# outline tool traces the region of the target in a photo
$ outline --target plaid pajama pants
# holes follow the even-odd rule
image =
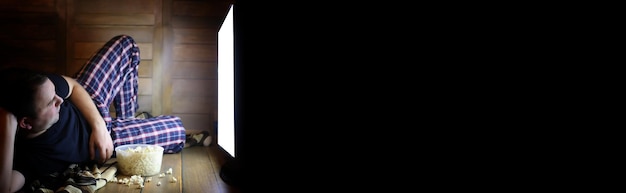
[[[86,90],[90,95],[104,119],[108,129],[111,134],[113,141],[115,147],[127,144],[154,144],[164,147],[164,153],[178,153],[183,149],[185,141],[185,130],[179,117],[174,116],[162,115],[151,118],[141,119],[134,118],[138,105],[137,101],[138,79],[138,68],[140,61],[140,51],[135,41],[130,36],[120,35],[111,39],[100,49],[95,53],[75,76],[75,78]],[[112,103],[116,112],[116,118],[112,119],[108,109]]]

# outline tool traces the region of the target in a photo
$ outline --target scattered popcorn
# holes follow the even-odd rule
[[[131,186],[136,185],[137,189],[142,189],[145,187],[144,183],[150,182],[153,180],[153,176],[145,177],[145,178],[140,175],[133,175],[128,178],[120,178],[114,177],[109,181],[107,181],[111,183],[115,182],[119,184],[124,184],[128,186],[129,187],[133,187]],[[166,175],[170,175],[169,180],[170,183],[177,183],[178,179],[171,174],[173,174],[172,169],[173,168],[169,168],[165,173],[160,173],[158,177],[161,178],[165,177]],[[157,186],[161,186],[161,180],[156,183]]]
[[[140,175],[135,175],[131,176],[131,177],[130,181],[135,182],[137,184],[141,184],[145,181],[144,180]]]

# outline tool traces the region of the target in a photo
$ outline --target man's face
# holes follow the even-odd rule
[[[59,120],[59,116],[60,106],[63,102],[63,99],[57,95],[56,96],[55,87],[52,82],[48,78],[44,84],[40,85],[39,89],[35,96],[35,104],[36,108],[37,118],[32,118],[31,116],[30,123],[32,126],[31,132],[37,132],[45,130],[50,127]]]

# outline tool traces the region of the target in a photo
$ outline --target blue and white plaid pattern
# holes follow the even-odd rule
[[[144,119],[135,119],[134,116],[138,107],[137,99],[138,81],[138,66],[140,62],[140,53],[139,48],[134,40],[130,36],[124,35],[119,35],[111,39],[99,50],[90,59],[75,76],[76,80],[84,87],[91,96],[104,119],[110,132],[111,132],[114,146],[129,144],[153,144],[163,146],[166,153],[176,153],[181,151],[184,146],[185,140],[185,130],[179,117],[171,116],[160,116]],[[109,108],[112,101],[115,108],[117,117],[113,120],[109,112]]]

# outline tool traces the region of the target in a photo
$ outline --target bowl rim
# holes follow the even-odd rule
[[[164,149],[164,148],[158,145],[152,144],[123,144],[125,145],[121,145],[114,148],[116,150],[114,151],[122,150],[122,148],[124,148],[136,146],[140,146],[147,147],[151,146],[155,147],[162,150],[161,151],[165,150]]]

